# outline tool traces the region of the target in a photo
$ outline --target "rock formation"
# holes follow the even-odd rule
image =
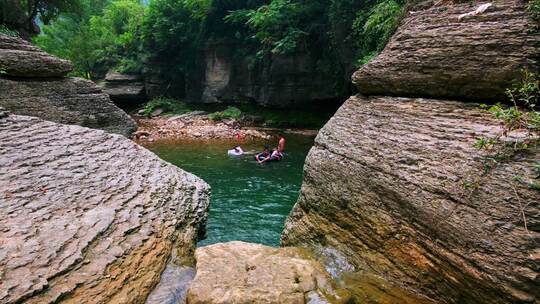
[[[306,257],[298,248],[273,248],[261,245],[241,242],[231,242],[229,243],[212,245],[196,249],[197,269],[197,274],[188,291],[187,303],[194,304],[229,303],[304,303],[311,298],[316,298],[324,297],[321,290],[328,287],[328,276],[320,264]]]
[[[307,158],[301,195],[286,223],[281,244],[333,250],[344,256],[358,273],[372,274],[411,289],[440,303],[537,303],[540,298],[539,280],[540,193],[532,184],[539,181],[533,172],[540,155],[538,146],[492,163],[493,152],[479,151],[473,147],[478,138],[499,133],[500,123],[476,104],[430,99],[395,97],[367,97],[359,95],[350,98],[320,132]],[[475,10],[478,5],[439,2],[439,6],[416,12],[405,19],[383,53],[355,74],[354,80],[361,93],[371,94],[440,96],[471,99],[486,98],[501,99],[503,90],[522,67],[538,67],[538,49],[531,46],[539,37],[526,30],[531,23],[521,1],[496,1],[483,13],[466,16],[458,23],[458,16]],[[517,139],[524,134],[516,133],[513,138]]]
[[[11,115],[0,119],[0,203],[0,303],[54,303],[58,302],[81,303],[143,303],[150,292],[158,282],[161,274],[171,256],[176,256],[180,264],[192,260],[194,242],[203,232],[209,200],[209,186],[200,179],[160,160],[157,156],[122,136],[72,125],[65,125],[44,121],[34,117]]]
[[[0,66],[8,76],[23,77],[61,77],[72,71],[73,67],[71,62],[50,55],[42,51],[38,48],[18,38],[2,35],[0,35]]]
[[[124,74],[111,71],[106,76],[103,85],[103,89],[115,103],[130,106],[137,105],[147,100],[145,92],[145,86],[141,75],[129,74]]]
[[[318,66],[314,59],[307,54],[300,54],[292,56],[274,56],[267,62],[262,63],[255,67],[246,57],[239,61],[233,54],[234,47],[226,45],[213,45],[206,50],[205,59],[206,66],[202,96],[202,102],[213,103],[227,102],[232,103],[242,103],[253,102],[264,106],[277,107],[296,107],[307,104],[332,100],[338,100],[343,92],[335,90],[332,78],[325,74],[317,71]]]
[[[0,67],[5,75],[0,75],[0,105],[17,114],[35,116],[60,123],[77,124],[88,127],[101,129],[111,132],[129,136],[136,130],[136,124],[130,117],[111,102],[108,95],[103,93],[93,82],[79,78],[64,77],[72,68],[71,63],[47,54],[22,39],[0,35]]]
[[[484,13],[458,18],[463,14],[475,11],[478,6],[476,2],[448,5],[437,5],[421,11],[410,12],[381,54],[354,74],[353,79],[361,93],[398,96],[448,98],[455,99],[479,100],[483,102],[498,101],[506,98],[505,91],[520,74],[522,68],[538,70],[538,65],[540,33],[538,25],[528,14],[526,1],[505,1],[493,1]]]

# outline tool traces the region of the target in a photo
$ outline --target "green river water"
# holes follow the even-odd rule
[[[313,142],[313,137],[294,135],[286,135],[287,140],[286,157],[280,162],[261,165],[255,162],[253,154],[240,157],[229,157],[226,152],[235,145],[235,141],[215,142],[190,142],[174,141],[148,143],[144,145],[163,159],[175,165],[204,179],[212,188],[211,202],[207,230],[207,238],[199,243],[200,246],[235,240],[257,243],[273,246],[278,246],[285,219],[291,210],[298,197],[302,179],[304,161]],[[261,150],[264,142],[241,143],[245,151],[256,151]],[[268,144],[277,145],[273,141]]]

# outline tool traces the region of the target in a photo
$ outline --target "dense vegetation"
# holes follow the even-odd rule
[[[234,45],[236,57],[248,58],[253,68],[275,56],[308,53],[317,59],[319,69],[340,82],[358,65],[366,62],[382,49],[397,25],[404,0],[371,0],[367,1],[349,0],[166,0],[109,0],[39,1],[38,11],[24,14],[29,18],[39,17],[45,23],[42,27],[42,32],[34,41],[48,52],[73,61],[78,75],[90,78],[99,78],[109,69],[115,69],[125,72],[138,72],[148,63],[159,62],[166,58],[166,64],[160,73],[186,77],[196,72],[201,54],[206,46],[218,43]],[[21,7],[25,7],[26,1],[20,1]],[[0,24],[10,25],[0,20]]]

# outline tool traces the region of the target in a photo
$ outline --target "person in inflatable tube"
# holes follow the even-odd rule
[[[255,158],[258,163],[263,163],[263,161],[271,156],[271,152],[270,154],[268,145],[265,145],[263,151],[255,155]]]
[[[228,150],[228,155],[231,156],[240,156],[244,155],[245,152],[243,150],[240,146],[236,146],[236,147],[230,150]]]

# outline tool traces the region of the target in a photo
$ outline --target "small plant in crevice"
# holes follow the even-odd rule
[[[473,146],[479,150],[487,151],[488,153],[483,159],[482,165],[483,169],[481,174],[472,182],[467,182],[473,186],[466,187],[475,190],[480,186],[481,178],[490,172],[500,164],[509,161],[519,154],[528,152],[532,149],[537,149],[540,144],[540,114],[537,109],[540,96],[540,78],[538,74],[524,70],[520,81],[512,87],[506,90],[511,106],[497,104],[489,107],[485,105],[481,106],[500,122],[501,131],[493,136],[479,138]],[[533,190],[540,190],[540,161],[536,161],[534,167],[530,169],[530,174],[525,175],[515,175],[513,179],[508,182],[518,203],[525,230],[528,233],[525,211],[529,203],[523,201],[517,190],[518,185],[524,185]]]

